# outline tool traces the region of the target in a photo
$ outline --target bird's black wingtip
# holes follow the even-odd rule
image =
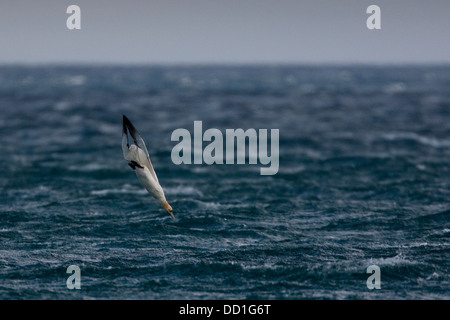
[[[123,126],[124,128],[128,128],[131,131],[135,131],[135,129],[130,120],[123,114]]]
[[[127,117],[123,114],[123,133],[126,133],[129,121]]]
[[[138,145],[137,140],[136,138],[139,134],[137,130],[128,118],[123,114],[123,133],[126,134],[128,129],[128,131],[132,137],[135,142],[136,145]]]

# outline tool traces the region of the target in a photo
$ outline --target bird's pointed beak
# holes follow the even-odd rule
[[[161,202],[162,207],[167,211],[167,213],[171,216],[172,220],[175,220],[175,218],[173,214],[173,210],[169,203],[166,201],[162,201],[164,202]]]

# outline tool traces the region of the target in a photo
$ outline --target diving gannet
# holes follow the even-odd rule
[[[124,158],[128,161],[128,165],[135,171],[138,179],[148,192],[158,200],[161,205],[174,220],[175,218],[172,212],[172,208],[167,201],[162,188],[159,182],[150,160],[149,154],[143,140],[137,130],[125,115],[123,115],[123,124],[122,147]],[[131,145],[129,141],[129,136],[131,136],[133,142]]]

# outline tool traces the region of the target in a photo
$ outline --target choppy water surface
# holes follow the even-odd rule
[[[0,134],[1,138],[0,173],[0,298],[5,299],[329,299],[450,299],[450,202],[450,67],[274,67],[199,67],[11,67],[0,67]],[[171,133],[179,127],[193,131],[194,120],[201,120],[204,128],[280,129],[280,170],[275,176],[260,176],[259,165],[174,165],[171,159]],[[122,114],[126,114],[144,137],[160,181],[177,218],[174,222],[144,190],[123,158],[120,145]],[[78,265],[81,270],[81,290],[69,290],[66,286],[68,265]],[[375,264],[381,269],[381,289],[368,290],[366,268]]]

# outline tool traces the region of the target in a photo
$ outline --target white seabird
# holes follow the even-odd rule
[[[172,212],[172,208],[167,201],[165,197],[164,192],[159,182],[150,160],[150,157],[144,142],[137,130],[125,115],[123,115],[123,124],[122,147],[124,158],[128,161],[128,165],[135,171],[138,179],[148,192],[158,200],[161,205],[174,220],[175,218]],[[130,144],[130,139],[132,139],[132,143]]]

